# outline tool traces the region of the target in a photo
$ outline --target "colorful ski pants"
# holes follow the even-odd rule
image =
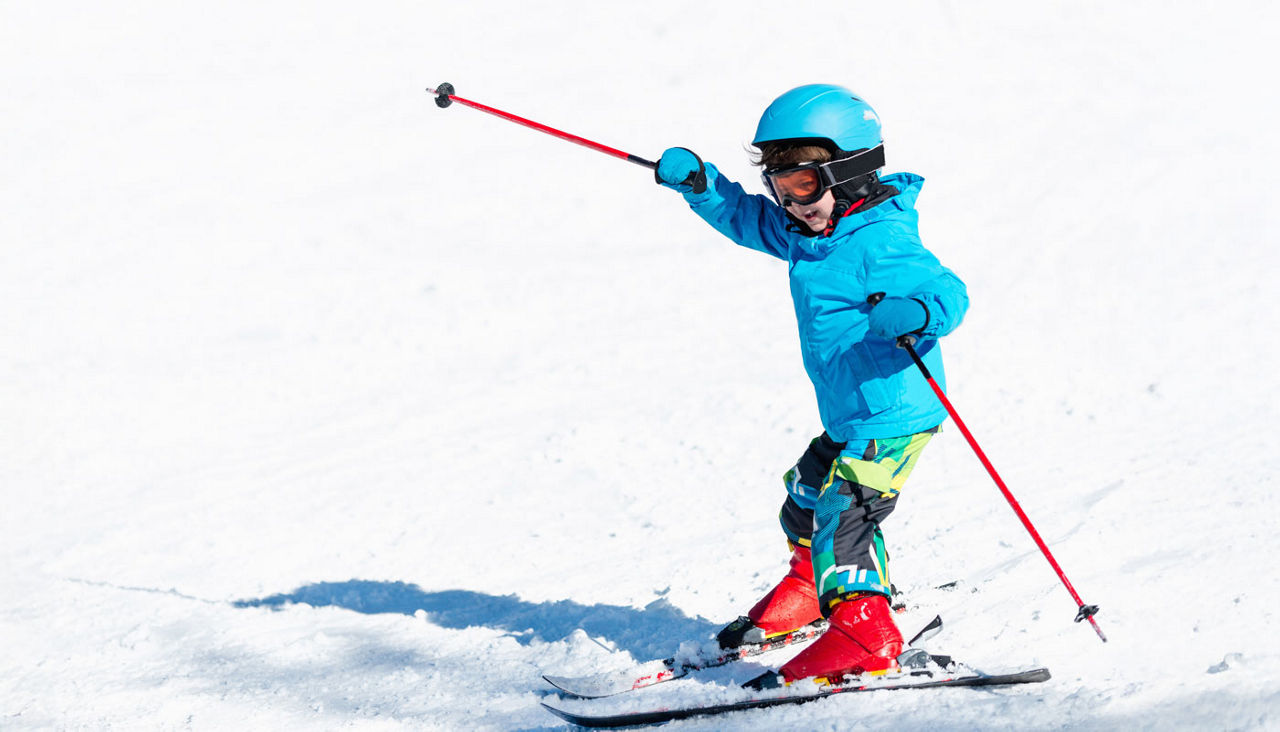
[[[891,595],[888,560],[880,523],[896,508],[896,498],[930,438],[937,432],[936,428],[920,433],[896,438],[835,442],[825,433],[814,439],[794,467],[784,477],[788,495],[780,514],[781,526],[792,543],[811,548],[820,607],[824,615],[837,603],[859,593]]]

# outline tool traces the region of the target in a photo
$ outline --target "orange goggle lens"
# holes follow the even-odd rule
[[[801,204],[809,204],[821,197],[825,190],[819,172],[816,168],[799,168],[766,173],[767,180],[777,200],[784,205],[788,202],[795,202]]]

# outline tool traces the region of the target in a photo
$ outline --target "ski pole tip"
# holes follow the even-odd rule
[[[445,108],[451,105],[453,101],[450,97],[455,93],[455,89],[453,85],[447,82],[441,83],[437,88],[426,88],[429,93],[436,95],[435,104],[441,108]]]
[[[1107,643],[1107,638],[1099,626],[1094,617],[1098,612],[1100,608],[1096,605],[1086,605],[1082,604],[1074,621],[1078,623],[1087,619],[1102,642]]]
[[[1095,620],[1090,616],[1089,621],[1098,636],[1103,643],[1109,642],[1107,638]]]

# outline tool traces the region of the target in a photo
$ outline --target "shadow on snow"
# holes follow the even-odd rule
[[[720,626],[701,618],[691,618],[664,599],[657,600],[642,609],[602,604],[589,606],[566,600],[538,603],[525,602],[512,595],[499,596],[464,590],[425,591],[416,585],[399,582],[352,580],[344,582],[325,582],[306,585],[289,593],[236,601],[234,606],[278,608],[293,604],[305,604],[315,607],[336,607],[367,614],[401,614],[411,616],[422,610],[435,625],[456,629],[481,626],[507,631],[523,645],[536,638],[546,641],[560,640],[579,628],[594,637],[602,637],[638,657],[660,656],[672,652],[680,640],[710,638]]]

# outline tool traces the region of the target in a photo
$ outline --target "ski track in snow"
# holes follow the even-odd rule
[[[61,2],[6,5],[0,31],[1,104],[0,419],[0,729],[550,729],[564,726],[538,705],[552,695],[541,674],[582,675],[668,654],[740,614],[785,571],[786,549],[776,521],[781,475],[820,429],[799,358],[785,276],[778,263],[722,241],[643,170],[458,106],[439,111],[422,89],[450,80],[462,95],[655,159],[667,145],[686,145],[750,188],[757,179],[743,152],[761,108],[800,82],[835,81],[862,91],[884,119],[890,168],[925,175],[921,229],[929,247],[968,282],[973,309],[945,346],[951,397],[1111,639],[1098,642],[955,428],[932,442],[886,529],[909,630],[940,612],[947,627],[929,646],[991,671],[1044,664],[1054,679],[1029,687],[880,693],[670,724],[669,729],[1265,729],[1280,726],[1276,480],[1276,271],[1277,107],[1262,70],[1277,67],[1274,5],[945,3],[788,4],[789,18],[823,19],[814,39],[761,17],[776,4],[720,9],[663,1],[624,9],[599,3],[341,4],[230,3],[200,8],[145,1],[118,8]],[[599,703],[613,708],[731,696],[768,658]]]

